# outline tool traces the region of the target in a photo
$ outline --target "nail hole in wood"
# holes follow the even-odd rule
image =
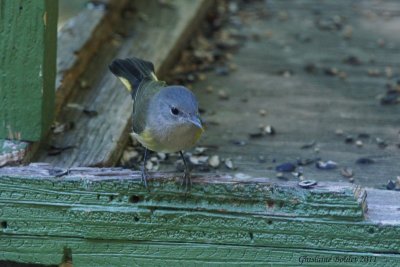
[[[141,201],[141,198],[140,197],[136,195],[133,195],[129,197],[129,202],[132,203],[137,203]]]
[[[252,232],[249,232],[249,236],[252,241],[254,237]]]

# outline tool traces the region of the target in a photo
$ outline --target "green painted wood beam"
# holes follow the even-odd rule
[[[400,263],[400,218],[397,205],[400,199],[398,192],[376,190],[370,192],[353,184],[321,183],[309,189],[300,188],[294,181],[275,185],[265,178],[237,180],[229,176],[209,177],[205,176],[195,177],[192,191],[186,195],[180,188],[180,176],[156,174],[150,180],[150,192],[144,189],[140,181],[140,173],[117,168],[109,169],[87,168],[61,169],[44,164],[36,164],[28,167],[8,167],[0,169],[0,252],[0,260],[10,260],[29,263],[60,264],[65,249],[72,251],[73,264],[80,266],[141,266],[156,263],[161,265],[164,261],[171,264],[194,265],[236,265],[247,264],[262,265],[266,263],[288,266],[298,266],[300,257],[354,257],[354,262],[333,262],[329,266],[364,266],[368,257],[373,256],[368,266],[394,266]],[[373,205],[367,205],[369,196],[374,200]]]
[[[58,0],[0,0],[0,50],[2,54],[0,58],[0,138],[5,138],[29,141],[38,141],[46,132],[53,120],[54,99],[55,89],[57,28]]]
[[[1,237],[0,250],[5,253],[9,260],[23,262],[30,262],[34,259],[40,259],[42,264],[53,264],[60,263],[65,250],[72,249],[72,261],[75,266],[102,266],[107,267],[116,266],[197,266],[308,266],[399,266],[399,255],[393,254],[382,254],[305,249],[282,248],[240,245],[228,245],[185,243],[147,242],[92,240],[84,241],[78,238],[71,238],[65,239],[50,237],[35,237],[29,236],[9,237]]]

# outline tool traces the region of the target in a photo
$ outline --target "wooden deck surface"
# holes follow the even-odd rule
[[[91,56],[96,51],[96,57],[88,57],[81,59],[86,63],[80,68],[75,68],[71,75],[80,75],[77,82],[69,84],[67,95],[62,92],[58,94],[58,101],[65,103],[57,117],[58,125],[67,130],[51,134],[37,154],[35,161],[48,162],[60,167],[83,166],[111,166],[117,162],[122,150],[128,139],[128,131],[130,123],[131,101],[129,94],[123,88],[118,80],[108,71],[108,66],[114,58],[124,58],[136,55],[152,61],[155,65],[158,73],[165,73],[179,54],[180,49],[192,33],[192,28],[202,20],[207,9],[212,5],[213,1],[184,1],[179,0],[163,4],[157,1],[137,2],[123,9],[122,14],[122,23],[111,25],[103,22],[103,33],[113,31],[104,38],[96,38],[96,30],[93,37],[97,41],[88,44],[95,47],[95,51],[84,51]],[[62,67],[69,67],[72,63],[68,59]],[[84,23],[79,16],[75,22]],[[95,26],[90,24],[85,26],[90,29]],[[75,37],[73,41],[80,43]],[[65,52],[59,56],[64,57]]]
[[[399,52],[400,38],[395,32],[400,26],[400,4],[395,1],[359,1],[351,4],[347,1],[323,1],[301,0],[297,1],[260,1],[230,6],[230,13],[221,30],[235,36],[237,43],[242,44],[237,52],[228,51],[232,56],[231,63],[236,64],[237,70],[224,75],[217,74],[215,69],[204,73],[207,79],[191,84],[204,112],[203,116],[207,129],[198,146],[210,148],[203,154],[209,157],[217,154],[222,161],[218,169],[195,166],[195,172],[231,173],[241,178],[252,177],[266,177],[278,180],[298,180],[300,175],[303,179],[351,182],[371,187],[385,188],[389,179],[395,183],[400,173],[400,118],[399,91],[400,65],[397,58]],[[60,134],[52,135],[35,160],[49,162],[59,167],[82,166],[109,166],[115,164],[127,139],[130,102],[121,84],[107,72],[106,66],[116,52],[118,57],[139,56],[153,61],[161,77],[174,79],[173,75],[166,75],[174,57],[164,51],[179,53],[182,45],[170,42],[167,49],[164,41],[169,38],[169,34],[160,33],[160,25],[166,23],[174,12],[180,12],[189,24],[201,16],[183,13],[184,6],[161,7],[162,16],[157,21],[149,21],[145,14],[154,11],[155,5],[143,4],[138,13],[124,15],[133,17],[135,26],[131,28],[126,37],[106,44],[75,87],[71,97],[57,119],[61,123],[73,122],[74,128]],[[278,179],[276,168],[279,164],[290,163],[296,164],[299,159],[312,162],[306,166],[299,166],[292,172],[283,173]],[[249,134],[259,133],[259,124],[272,126],[277,134],[251,138]],[[173,155],[160,164],[160,171],[175,171],[177,156]],[[316,168],[314,161],[318,160],[336,162],[338,167],[327,171]],[[350,179],[341,174],[342,168],[351,168],[355,176]],[[182,24],[177,31],[186,39],[191,33]],[[140,160],[139,156],[133,164],[118,163],[123,166],[136,169]],[[223,162],[226,158],[232,160],[233,168],[227,168]],[[393,104],[381,105],[381,97],[392,100]],[[393,89],[392,98],[387,97],[388,86]],[[229,99],[221,99],[220,90],[224,91]],[[138,39],[145,40],[146,45],[138,43]],[[210,94],[206,88],[215,88]],[[336,131],[342,131],[343,135],[337,135]]]
[[[347,1],[319,1],[301,0],[297,1],[269,1],[240,6],[239,11],[230,17],[242,22],[225,26],[227,31],[232,28],[247,39],[232,60],[238,67],[237,71],[225,75],[218,75],[213,71],[206,74],[208,79],[193,84],[194,91],[199,99],[207,129],[199,145],[212,148],[205,153],[209,156],[214,155],[232,159],[235,169],[231,170],[222,165],[215,172],[219,173],[230,172],[240,176],[267,177],[276,179],[276,166],[286,162],[296,163],[298,159],[312,159],[331,160],[338,164],[337,169],[327,170],[316,169],[315,163],[302,167],[297,167],[295,172],[303,172],[303,178],[324,181],[350,181],[340,174],[342,168],[349,167],[354,171],[354,182],[362,185],[385,188],[389,179],[395,181],[400,174],[400,136],[400,104],[382,105],[380,98],[386,94],[388,83],[395,89],[399,82],[400,65],[398,56],[400,51],[400,35],[396,34],[400,28],[400,3],[395,1],[358,1],[351,4]],[[270,125],[275,128],[277,134],[253,138],[248,137],[250,133],[257,133],[259,124]],[[230,98],[222,101],[218,95],[219,90],[225,91]],[[357,160],[366,158],[371,159],[373,164],[358,164]],[[291,181],[299,179],[288,172],[283,176]],[[161,170],[174,169],[173,165],[161,164]],[[205,91],[210,85],[215,90],[210,94]],[[315,145],[308,148],[300,148],[314,141]],[[259,114],[262,108],[266,113],[265,117]],[[344,131],[343,135],[336,135],[337,130]]]

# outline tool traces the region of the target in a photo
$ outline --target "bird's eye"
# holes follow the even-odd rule
[[[174,115],[178,115],[180,113],[179,109],[178,109],[174,107],[171,108],[171,113]]]

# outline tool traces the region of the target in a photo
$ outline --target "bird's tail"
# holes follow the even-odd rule
[[[138,87],[141,82],[145,79],[153,80],[157,81],[158,80],[154,72],[154,67],[152,63],[138,58],[132,57],[134,58],[122,59],[116,59],[111,63],[109,67],[110,71],[120,79],[130,93],[133,93]]]

